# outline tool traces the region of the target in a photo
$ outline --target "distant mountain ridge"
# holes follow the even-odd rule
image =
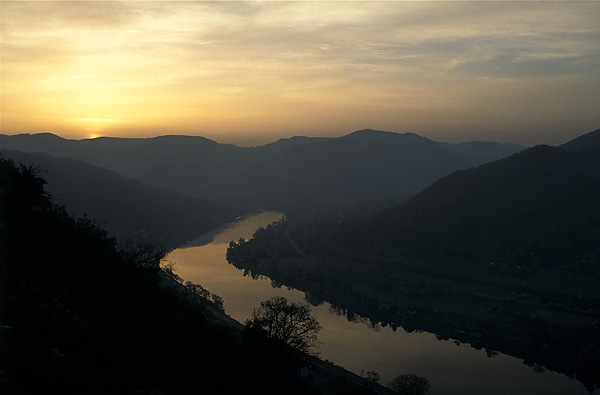
[[[366,199],[404,199],[413,195],[439,178],[457,169],[463,169],[503,157],[519,151],[525,147],[493,143],[479,143],[475,146],[439,143],[411,133],[394,133],[366,129],[338,138],[293,137],[262,146],[248,148],[218,143],[202,137],[182,136],[165,136],[143,139],[119,138],[103,138],[83,140],[68,140],[49,134],[8,136],[0,134],[0,148],[32,153],[41,152],[79,160],[114,171],[126,177],[170,189],[179,193],[225,204],[251,208],[286,208],[307,205],[327,205],[332,206],[356,203]]]
[[[466,170],[458,171],[441,179],[406,202],[388,210],[360,219],[346,227],[340,238],[350,248],[384,251],[388,254],[410,256],[438,260],[455,260],[473,263],[502,264],[529,270],[550,265],[571,265],[578,270],[597,270],[600,263],[600,129],[558,147],[537,146],[497,161]]]
[[[565,149],[571,151],[582,151],[590,149],[594,149],[600,147],[600,129],[587,133],[576,138],[560,146],[560,148]]]

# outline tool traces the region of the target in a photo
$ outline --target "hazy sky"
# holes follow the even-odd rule
[[[557,144],[600,127],[600,2],[491,2],[483,1],[461,2],[288,2],[66,1],[1,1],[1,120],[2,134],[50,132],[69,138],[84,138],[97,135],[137,137],[167,134],[192,134],[242,145],[255,145],[294,135],[339,136],[363,128],[413,132],[440,141],[490,140],[528,144]]]

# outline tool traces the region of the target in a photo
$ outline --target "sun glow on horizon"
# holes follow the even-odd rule
[[[232,142],[232,136],[246,140],[304,135],[341,135],[364,127],[393,131],[411,131],[442,139],[470,135],[498,141],[553,143],[544,138],[528,142],[524,133],[579,133],[599,127],[597,104],[600,100],[600,69],[597,65],[600,37],[600,3],[392,2],[120,2],[75,2],[2,2],[2,133],[54,130],[73,136],[144,136],[172,133],[203,133],[206,137]]]

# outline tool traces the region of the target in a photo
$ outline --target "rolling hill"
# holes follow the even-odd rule
[[[167,189],[150,185],[126,178],[114,172],[77,160],[52,156],[45,154],[29,154],[17,151],[0,150],[0,156],[28,166],[38,167],[47,182],[47,190],[51,195],[55,204],[66,206],[70,214],[77,217],[85,215],[101,224],[110,234],[121,242],[130,241],[140,241],[170,248],[178,245],[213,228],[232,216],[232,211],[203,200],[181,195]]]
[[[456,260],[470,262],[503,264],[528,270],[551,265],[571,266],[583,270],[598,270],[600,254],[600,144],[595,143],[600,131],[595,131],[586,136],[588,143],[575,146],[577,139],[560,147],[537,146],[498,161],[467,170],[459,171],[441,179],[405,203],[385,211],[361,219],[345,228],[342,239],[349,240],[348,245],[395,254],[439,260]]]
[[[300,377],[299,370],[304,364],[297,354],[258,337],[243,336],[218,320],[213,312],[218,307],[190,287],[182,286],[172,274],[160,270],[157,259],[139,265],[141,257],[126,256],[118,251],[102,229],[88,221],[71,218],[63,208],[52,205],[43,189],[44,180],[25,168],[16,167],[10,161],[0,158],[0,308],[2,315],[0,326],[0,391],[4,394],[25,394],[46,392],[68,394],[199,393],[242,393],[246,394],[321,393],[318,389],[312,391],[307,381]]]
[[[592,393],[600,387],[597,372],[600,355],[598,346],[600,314],[600,163],[600,129],[559,147],[537,146],[496,161],[445,176],[410,199],[389,209],[362,216],[289,216],[287,221],[257,231],[252,239],[231,244],[226,255],[230,264],[255,276],[267,276],[277,283],[304,291],[307,299],[316,304],[327,301],[347,312],[349,320],[357,314],[383,326],[400,327],[407,331],[420,330],[431,332],[444,339],[456,339],[479,349],[495,350],[524,359],[525,363],[540,366],[575,377]]]
[[[413,195],[439,178],[457,169],[462,169],[500,158],[521,150],[521,146],[492,143],[458,144],[439,143],[410,133],[401,134],[371,130],[361,130],[339,138],[317,138],[299,137],[284,139],[263,146],[247,148],[221,144],[201,137],[179,136],[167,136],[145,139],[100,138],[91,140],[67,140],[50,134],[0,136],[0,148],[31,153],[44,152],[52,155],[81,160],[116,172],[126,177],[157,186],[168,188],[181,194],[239,207],[291,209],[308,206],[337,206],[357,203],[367,199],[392,199],[397,202]]]

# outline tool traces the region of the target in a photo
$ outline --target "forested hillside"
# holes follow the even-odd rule
[[[178,246],[214,228],[239,213],[232,210],[201,199],[182,195],[167,189],[150,185],[126,178],[112,171],[94,166],[82,161],[42,154],[30,154],[17,151],[0,150],[2,156],[39,169],[47,183],[46,189],[52,197],[53,203],[64,206],[71,215],[79,217],[84,215],[101,224],[103,228],[121,244],[141,242],[169,249]]]
[[[240,329],[240,325],[230,326],[231,319],[223,320],[222,300],[197,284],[185,283],[169,268],[160,268],[162,255],[155,250],[141,248],[116,248],[116,241],[95,223],[86,218],[75,219],[62,207],[54,205],[44,189],[45,181],[36,169],[0,158],[0,394],[56,393],[69,394],[356,394],[373,394],[373,388],[386,389],[352,375],[340,368],[301,353],[252,329]]]
[[[335,216],[290,216],[287,221],[257,231],[253,239],[230,244],[228,255],[229,262],[255,276],[266,275],[277,283],[303,290],[314,304],[324,300],[347,309],[349,320],[355,313],[393,327],[401,326],[408,331],[418,329],[470,343],[475,347],[501,351],[576,377],[591,391],[600,386],[595,370],[600,360],[597,342],[600,318],[600,293],[597,286],[600,276],[600,147],[593,145],[599,130],[575,144],[562,147],[537,146],[503,159],[471,169],[458,171],[441,179],[409,200],[390,209],[361,217]]]
[[[588,150],[575,152],[546,146],[538,146],[499,161],[476,168],[457,172],[440,180],[404,204],[348,225],[342,232],[341,243],[349,248],[376,249],[388,255],[397,255],[437,260],[508,266],[513,270],[535,271],[545,267],[597,272],[600,268],[600,150],[589,146]]]
[[[29,168],[15,166],[3,158],[0,162],[1,203],[0,208],[0,312],[0,392],[7,394],[32,393],[154,393],[303,393],[310,392],[298,375],[298,361],[285,350],[267,345],[257,339],[242,340],[216,323],[207,309],[211,303],[178,283],[159,268],[158,256],[148,259],[129,252],[119,252],[103,230],[89,220],[72,218],[63,209],[53,205],[43,188],[44,180]]]
[[[44,152],[51,155],[81,160],[148,184],[167,188],[179,193],[245,209],[272,208],[287,211],[297,209],[321,207],[336,209],[368,200],[397,203],[413,195],[439,178],[457,169],[463,169],[507,156],[524,148],[518,145],[481,142],[462,144],[439,143],[411,133],[395,133],[372,130],[362,130],[337,138],[318,138],[298,137],[283,139],[267,145],[250,148],[218,143],[201,137],[183,136],[165,136],[143,139],[105,138],[82,140],[67,140],[51,134],[0,136],[0,145],[3,149],[34,153]]]

